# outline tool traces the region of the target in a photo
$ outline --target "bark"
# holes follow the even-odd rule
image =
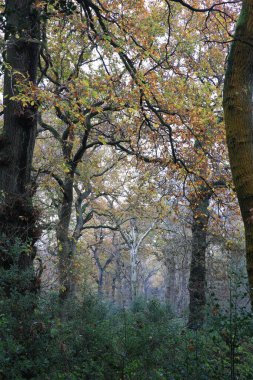
[[[166,291],[166,301],[171,305],[172,309],[175,309],[176,301],[175,303],[176,293],[176,265],[174,256],[173,252],[170,258],[169,256],[165,261],[165,263],[167,271],[167,279],[166,284],[167,282]],[[167,253],[170,255],[170,252]]]
[[[138,295],[138,263],[139,265],[138,253],[141,245],[145,239],[149,234],[155,226],[155,222],[151,224],[147,230],[143,234],[139,235],[137,225],[137,221],[135,217],[130,220],[130,229],[131,227],[130,235],[124,232],[119,228],[120,233],[128,247],[130,252],[130,283],[131,297],[131,301],[134,301]]]
[[[253,117],[252,113],[253,79],[253,0],[244,0],[242,6],[241,13],[236,28],[234,41],[229,55],[225,79],[223,101],[227,143],[232,174],[235,187],[245,228],[246,250],[247,267],[250,292],[251,304],[253,307]]]
[[[130,257],[131,265],[130,263],[131,273],[131,298],[133,302],[136,298],[138,294],[138,278],[137,274],[138,262],[138,253],[136,247],[132,247],[130,251]]]
[[[59,268],[59,282],[60,288],[59,295],[61,300],[63,301],[75,296],[76,292],[76,274],[74,264],[77,251],[77,242],[81,236],[84,225],[92,218],[92,212],[86,213],[87,206],[88,204],[84,202],[91,193],[91,185],[87,186],[87,191],[81,192],[76,185],[75,187],[74,171],[70,171],[65,177],[61,184],[63,195],[60,204],[58,226],[57,224],[56,234],[58,246]],[[75,207],[76,214],[75,227],[73,233],[71,230],[71,221],[73,217],[73,208]],[[76,193],[76,199],[74,199],[74,188]]]
[[[104,280],[104,268],[102,267],[101,266],[99,270],[98,281],[98,295],[102,300],[103,296],[103,292]]]
[[[111,299],[112,297],[112,302],[115,303],[116,286],[116,284],[117,277],[115,277],[115,275],[112,279],[112,295]]]
[[[13,245],[17,240],[22,244],[29,244],[30,251],[20,252],[18,261],[20,269],[32,268],[35,252],[33,246],[39,234],[35,226],[36,220],[36,213],[33,207],[32,202],[31,168],[36,134],[37,116],[36,105],[23,107],[22,103],[11,97],[18,95],[22,86],[31,82],[35,84],[37,71],[40,46],[40,35],[39,14],[34,5],[35,1],[27,0],[6,0],[6,28],[5,39],[6,43],[4,85],[4,122],[3,131],[0,137],[0,191],[1,195],[0,204],[0,233],[3,237],[0,249],[0,266],[6,269],[10,268],[14,258],[4,252],[7,244]]]
[[[187,306],[188,302],[188,291],[187,293],[188,285],[188,260],[186,256],[185,261],[186,259],[186,263],[184,263],[181,271],[180,280],[179,298],[177,304],[176,309],[177,313],[178,313],[182,314],[185,310]]]
[[[140,242],[138,239],[138,235],[137,222],[135,218],[132,218],[130,222],[131,230],[131,240],[129,245],[130,251],[130,272],[131,294],[131,299],[133,302],[136,298],[138,294],[138,253]]]
[[[100,260],[99,253],[100,255],[100,247],[103,242],[104,235],[100,234],[99,241],[98,245],[95,247],[91,247],[93,254],[94,259],[98,270],[98,276],[97,280],[98,288],[98,295],[102,300],[104,293],[104,286],[106,271],[107,267],[110,265],[113,260],[113,254],[110,255],[103,265],[102,264]]]
[[[76,243],[74,239],[70,236],[70,225],[72,212],[73,200],[73,176],[67,175],[64,182],[63,191],[63,196],[59,213],[59,220],[57,228],[56,234],[58,245],[59,267],[59,281],[60,289],[59,293],[60,299],[64,300],[69,298],[74,295],[75,291],[75,282],[73,270],[73,261],[76,249]]]
[[[207,234],[207,230],[209,215],[208,207],[211,194],[204,190],[200,195],[202,197],[195,201],[193,205],[192,241],[192,254],[190,270],[189,287],[190,302],[189,305],[189,311],[188,328],[195,329],[201,328],[204,322],[206,301],[206,258]]]
[[[117,249],[116,248],[115,255],[116,258],[115,263],[116,268],[115,271],[115,275],[113,279],[113,290],[112,295],[113,293],[113,300],[115,300],[116,302],[116,296],[118,301],[123,307],[122,294],[122,282],[124,274],[122,270],[122,263],[120,259],[120,251]]]

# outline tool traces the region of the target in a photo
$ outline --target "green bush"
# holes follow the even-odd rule
[[[253,380],[253,329],[252,316],[244,312],[230,310],[227,314],[215,313],[208,319],[208,323],[201,331],[187,330],[185,320],[174,317],[168,306],[155,300],[146,301],[139,299],[129,309],[122,309],[97,299],[90,295],[84,295],[82,301],[70,301],[62,305],[56,294],[38,295],[19,289],[25,289],[27,282],[33,274],[28,271],[20,273],[14,259],[14,265],[8,270],[1,270],[0,289],[1,293],[0,310],[0,380],[20,380],[24,379],[49,380],[162,380]],[[12,282],[11,292],[8,297],[4,295],[4,285]]]
[[[231,339],[235,339],[230,330],[229,318],[217,316],[218,321],[200,331],[190,331],[183,327],[182,320],[174,318],[167,306],[153,300],[146,302],[139,300],[129,309],[123,310],[102,302],[90,296],[86,296],[81,303],[69,302],[65,307],[64,313],[56,295],[50,295],[39,303],[32,314],[25,316],[26,304],[30,302],[28,296],[13,294],[12,298],[4,301],[6,313],[1,312],[0,323],[0,363],[2,379],[75,380],[81,379],[94,380],[118,380],[122,379],[137,380],[157,379],[186,380],[198,380],[232,379],[231,371],[234,371],[234,379],[244,380],[252,379],[253,347],[251,318],[244,318],[242,327],[237,326],[237,335],[234,345],[234,355],[231,357]],[[22,321],[13,317],[15,313],[24,317]]]

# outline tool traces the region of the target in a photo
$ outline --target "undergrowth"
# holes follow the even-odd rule
[[[0,269],[0,380],[20,380],[24,379],[43,380],[191,380],[253,380],[253,318],[245,309],[240,309],[235,295],[239,285],[235,283],[235,291],[231,292],[228,308],[221,311],[218,307],[211,307],[206,324],[202,329],[195,331],[187,329],[185,319],[175,317],[168,306],[156,300],[145,301],[140,299],[133,303],[131,307],[123,309],[107,302],[102,301],[91,295],[84,294],[81,300],[72,300],[62,305],[59,301],[57,294],[37,294],[26,291],[33,274],[28,271],[20,271],[13,251],[13,265],[8,269]],[[7,285],[11,292],[5,294]]]
[[[155,300],[148,301],[138,300],[128,309],[120,309],[107,303],[102,302],[91,296],[85,296],[81,302],[70,302],[62,309],[55,294],[40,300],[33,312],[27,315],[25,311],[31,296],[18,295],[14,291],[12,298],[1,302],[0,325],[0,379],[77,380],[81,379],[92,380],[159,380],[223,380],[233,379],[244,380],[253,378],[253,326],[251,317],[246,315],[238,317],[236,334],[232,331],[229,317],[217,315],[201,330],[195,331],[188,330],[185,326],[185,321],[174,317],[167,306]]]

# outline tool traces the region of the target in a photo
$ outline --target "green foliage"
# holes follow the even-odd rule
[[[59,302],[57,296],[52,294],[44,297],[32,312],[30,306],[34,301],[33,296],[14,292],[10,298],[1,300],[0,327],[0,364],[2,379],[75,380],[81,379],[94,380],[117,380],[121,379],[134,380],[158,379],[187,380],[237,379],[242,380],[252,379],[253,343],[253,331],[252,318],[245,316],[239,321],[234,349],[234,357],[231,356],[231,339],[235,338],[234,333],[230,331],[230,318],[223,316],[216,316],[204,330],[196,332],[187,330],[182,319],[174,318],[168,307],[155,300],[148,301],[138,300],[128,309],[120,309],[112,305],[104,303],[91,296],[84,296],[82,302],[70,302],[63,307]],[[231,377],[231,367],[234,371],[234,377]]]
[[[196,331],[187,330],[184,319],[175,318],[168,305],[163,304],[156,300],[145,301],[138,298],[131,307],[122,309],[112,304],[106,303],[90,295],[84,294],[82,300],[71,300],[62,304],[56,294],[51,293],[38,295],[28,290],[34,275],[33,270],[18,271],[18,258],[21,250],[23,253],[26,248],[17,243],[11,247],[9,252],[13,258],[11,267],[0,270],[0,289],[1,293],[0,308],[0,380],[19,380],[25,379],[42,380],[148,380],[218,380],[251,380],[253,375],[252,365],[253,359],[253,324],[251,315],[235,307],[236,299],[233,295],[226,314],[213,310],[206,326],[202,330]],[[6,283],[10,288],[6,294]]]
[[[54,7],[52,8],[58,10],[67,15],[71,15],[76,9],[76,7],[73,1],[71,0],[49,0],[49,2],[48,3]]]

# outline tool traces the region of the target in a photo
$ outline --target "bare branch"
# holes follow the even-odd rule
[[[220,10],[222,9],[216,8],[222,5],[230,4],[234,4],[242,2],[240,1],[242,0],[227,1],[215,3],[211,6],[206,8],[196,8],[194,7],[182,0],[166,0],[166,2],[169,6],[169,2],[173,2],[178,3],[182,5],[190,10],[194,12],[204,13],[211,12],[219,12],[224,13]]]

